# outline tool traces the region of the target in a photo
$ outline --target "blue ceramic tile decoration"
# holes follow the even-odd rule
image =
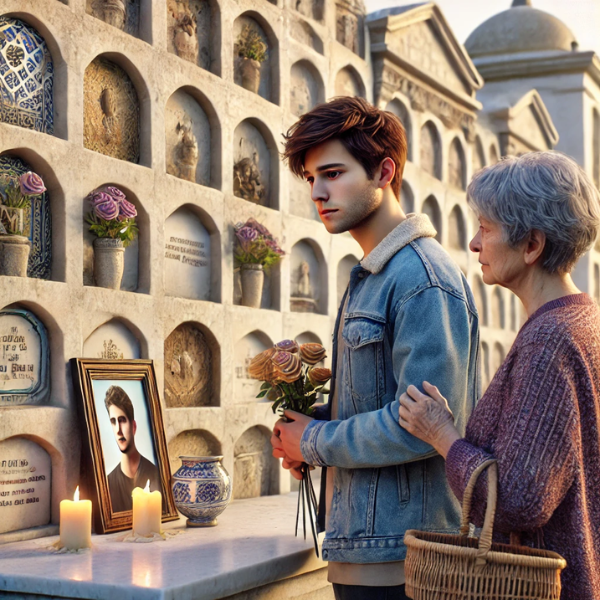
[[[53,84],[54,70],[52,58],[45,42],[35,29],[18,19],[7,17],[0,17],[0,91],[1,95],[0,112],[0,121],[49,134],[53,134]]]
[[[32,244],[28,265],[27,277],[46,279],[50,279],[51,275],[52,249],[50,200],[47,190],[42,196],[32,198],[31,205],[31,211],[24,216],[24,234],[29,238]],[[4,174],[16,178],[26,172],[34,170],[19,158],[7,156],[0,156],[0,175]]]

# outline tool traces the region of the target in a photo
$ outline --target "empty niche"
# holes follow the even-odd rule
[[[324,4],[325,0],[290,0],[290,6],[304,16],[314,20],[321,21],[324,17]]]
[[[195,429],[197,430],[187,430],[180,433],[168,443],[168,451],[170,459],[170,464],[171,474],[178,470],[181,465],[180,457],[187,456],[201,457],[204,456],[217,456],[221,454],[221,445],[215,436],[206,430]]]
[[[492,327],[499,328],[505,328],[504,306],[504,302],[501,289],[498,287],[492,292],[491,311],[491,322]]]
[[[261,383],[257,380],[250,378],[248,371],[248,367],[251,361],[256,355],[273,346],[273,343],[267,335],[259,331],[254,331],[243,337],[235,346],[235,365],[234,400],[239,403],[243,403],[255,401],[258,394]]]
[[[361,0],[338,0],[336,3],[336,40],[362,58],[364,58],[365,52],[365,37],[364,33],[365,25],[365,21],[364,6]]]
[[[407,145],[407,160],[411,161],[413,160],[412,153],[412,125],[408,110],[404,104],[399,99],[394,99],[387,104],[385,110],[393,113],[399,118],[403,125],[406,133]]]
[[[454,138],[450,146],[448,158],[448,163],[449,171],[448,176],[450,185],[455,188],[462,190],[466,190],[466,168],[463,148],[458,138]]]
[[[272,102],[277,103],[275,91],[276,82],[274,76],[274,69],[277,63],[276,51],[262,25],[255,19],[246,15],[242,15],[235,20],[233,28],[234,48],[234,80],[236,84]],[[252,51],[248,57],[247,41],[251,39],[258,40],[262,47],[258,50],[264,50],[264,60],[256,60]],[[257,42],[252,45],[256,47]]]
[[[495,375],[504,360],[504,350],[502,346],[499,342],[496,342],[493,347],[491,359],[491,365],[490,374],[492,378]]]
[[[136,336],[124,323],[117,319],[113,319],[97,328],[85,341],[83,345],[83,357],[90,358],[98,358],[107,360],[122,359],[138,359],[142,358],[139,339]]]
[[[167,173],[182,179],[207,186],[211,184],[211,130],[208,117],[198,102],[188,93],[178,89],[169,99],[166,106],[165,122],[166,132],[166,163]]]
[[[347,96],[354,97],[356,96],[365,97],[365,89],[361,79],[357,72],[352,67],[348,66],[343,68],[337,73],[334,87],[336,96]]]
[[[87,0],[87,4],[86,9],[87,13],[131,35],[139,37],[140,11],[140,0]]]
[[[295,175],[287,168],[289,203],[289,210],[293,215],[309,219],[312,219],[321,222],[316,205],[312,200],[310,187],[305,180]]]
[[[414,212],[414,195],[410,186],[404,179],[401,184],[400,201],[402,209],[406,214]]]
[[[234,135],[234,195],[259,205],[275,208],[277,195],[274,183],[278,168],[272,168],[272,161],[271,150],[261,132],[248,118],[237,126]]]
[[[347,255],[338,263],[337,276],[337,303],[339,307],[342,302],[344,294],[347,288],[349,283],[351,270],[360,262],[354,255]]]
[[[299,116],[311,110],[315,105],[324,101],[324,90],[322,81],[315,67],[309,62],[304,59],[295,63],[291,69],[290,102],[290,110],[294,115]]]
[[[86,68],[84,78],[84,147],[89,149],[119,159],[137,163],[140,155],[140,106],[135,86],[125,71],[114,63],[99,56]]]
[[[30,210],[24,211],[23,220],[23,235],[29,238],[31,242],[31,248],[28,261],[27,276],[33,278],[50,279],[52,272],[52,219],[49,192],[45,191],[42,195],[31,198],[31,205]],[[29,171],[38,171],[27,163],[17,157],[9,155],[0,156],[0,189],[4,194],[4,178],[15,181],[21,175]],[[0,211],[6,210],[0,203]],[[44,185],[48,188],[48,181]]]
[[[483,326],[488,326],[487,307],[487,299],[485,285],[479,276],[476,276],[474,280],[474,285],[472,286],[472,290],[479,317],[479,324]]]
[[[218,5],[207,0],[168,0],[167,7],[167,15],[168,23],[167,37],[168,51],[180,57],[218,75],[220,70],[218,66],[219,59],[217,49],[220,45]]]
[[[294,245],[291,252],[290,265],[290,311],[295,312],[309,312],[327,314],[327,276],[324,258],[319,246],[314,242],[306,240],[301,240]]]
[[[477,135],[474,145],[472,153],[472,171],[473,175],[483,168],[485,165],[485,156],[482,143],[480,137]]]
[[[279,463],[271,454],[272,449],[270,442],[271,432],[262,426],[256,426],[249,429],[236,441],[234,449],[234,462],[233,495],[234,499],[250,498],[269,495],[278,493]]]
[[[441,180],[441,148],[439,136],[435,126],[430,120],[421,127],[420,138],[420,166],[424,171]]]
[[[212,334],[207,328],[195,323],[184,323],[176,328],[166,339],[164,350],[165,400],[168,408],[179,407],[218,406],[219,373],[220,356],[218,343]]]
[[[10,124],[50,134],[54,132],[53,83],[54,79],[54,67],[52,57],[44,40],[34,28],[20,20],[9,17],[0,17],[0,82],[1,88],[0,121]]]
[[[435,239],[441,242],[442,236],[442,226],[441,211],[437,201],[434,196],[429,196],[422,205],[421,212],[427,215],[437,232]]]
[[[165,274],[165,291],[167,295],[207,301],[219,301],[219,290],[217,273],[213,273],[213,263],[219,263],[212,255],[211,233],[217,235],[216,229],[212,223],[206,223],[212,231],[206,227],[193,209],[186,206],[175,211],[167,220],[165,226],[165,260],[164,264]]]
[[[321,39],[310,25],[301,19],[291,17],[290,20],[290,34],[293,39],[311,48],[320,54],[324,54],[323,43]]]

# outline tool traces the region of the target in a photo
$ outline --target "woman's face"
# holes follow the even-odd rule
[[[479,261],[482,266],[482,277],[485,284],[491,285],[496,284],[512,289],[525,272],[526,266],[523,253],[524,249],[520,246],[515,249],[510,247],[503,239],[502,227],[498,224],[481,217],[479,219],[480,227],[469,245],[471,251],[479,254]]]

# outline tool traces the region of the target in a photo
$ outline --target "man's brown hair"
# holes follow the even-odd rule
[[[362,98],[343,96],[317,106],[300,118],[284,135],[285,143],[283,158],[288,161],[290,170],[299,177],[303,177],[306,152],[316,146],[333,139],[338,139],[348,151],[364,168],[369,179],[373,179],[376,170],[384,159],[388,157],[395,162],[396,172],[391,184],[394,193],[399,200],[403,169],[407,156],[407,143],[405,130],[399,118],[391,112],[380,110]]]
[[[108,412],[111,405],[113,405],[123,411],[129,421],[134,421],[134,410],[133,405],[129,397],[121,387],[112,385],[108,389],[105,398],[105,405]]]

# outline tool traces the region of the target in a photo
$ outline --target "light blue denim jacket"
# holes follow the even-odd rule
[[[470,289],[460,270],[433,236],[437,233],[426,215],[412,215],[391,232],[351,273],[348,291],[349,297],[343,325],[344,351],[339,371],[333,376],[331,390],[338,386],[338,420],[331,421],[327,405],[306,428],[301,439],[301,451],[306,462],[313,465],[336,467],[333,493],[322,557],[330,562],[371,563],[404,560],[406,552],[403,539],[405,531],[412,528],[447,532],[457,530],[460,519],[460,506],[446,481],[444,460],[430,446],[411,435],[398,424],[399,397],[411,383],[421,388],[423,379],[437,385],[450,404],[458,430],[464,435],[466,423],[479,395],[478,370],[478,317]],[[338,313],[333,339],[333,366],[337,365],[337,341],[340,317]]]

